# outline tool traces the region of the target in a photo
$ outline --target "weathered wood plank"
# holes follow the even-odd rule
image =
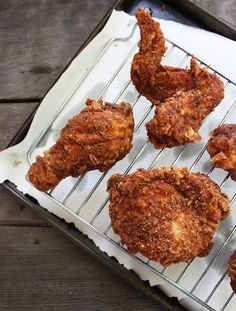
[[[26,207],[16,199],[13,195],[9,193],[0,184],[0,199],[1,197],[0,206],[0,226],[4,226],[8,225],[13,226],[48,226],[42,219],[33,213],[30,209],[31,208]]]
[[[67,1],[63,0],[46,1],[42,0],[37,1],[31,0],[9,0],[11,1],[0,1],[0,31],[1,35],[0,48],[1,61],[0,64],[0,83],[1,87],[0,92],[0,99],[17,98],[41,98],[51,85],[57,78],[72,58],[81,45],[107,11],[116,0],[100,0],[96,1],[74,0]]]
[[[50,228],[44,228],[0,227],[0,236],[5,238],[1,239],[0,256],[1,260],[0,269],[0,310],[12,310],[16,311],[21,310],[27,311],[62,310],[78,310],[82,311],[105,310],[151,310],[166,310],[159,307],[130,286],[90,256],[86,254],[56,231]]]
[[[0,104],[0,150],[1,150],[5,149],[8,144],[20,128],[29,115],[33,110],[36,107],[37,103],[8,103],[6,104]]]
[[[0,150],[3,150],[19,129],[25,120],[38,103],[9,103],[7,104],[0,104]],[[1,199],[0,206],[0,225],[29,225],[40,226],[47,224],[37,216],[28,208],[26,208],[20,203],[0,185],[0,195]]]

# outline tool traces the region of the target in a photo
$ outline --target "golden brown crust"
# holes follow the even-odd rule
[[[210,133],[210,139],[208,142],[207,150],[211,157],[213,162],[216,167],[221,168],[227,171],[231,174],[231,178],[236,181],[236,124],[225,124],[220,126]]]
[[[55,145],[45,152],[43,157],[38,156],[35,163],[31,167],[28,173],[29,179],[34,186],[38,189],[45,192],[54,187],[64,178],[68,176],[76,177],[87,171],[97,169],[103,172],[108,170],[118,161],[125,157],[132,147],[132,140],[134,127],[134,123],[131,105],[126,103],[122,103],[118,105],[88,99],[86,103],[87,107],[82,110],[78,115],[68,121],[67,125],[62,129],[61,134]]]
[[[228,263],[228,274],[230,278],[230,283],[231,287],[235,294],[236,292],[236,250],[230,257]]]
[[[167,66],[162,66],[160,65],[155,75],[151,75],[150,84],[145,90],[142,95],[149,99],[154,105],[158,105],[162,102],[171,97],[178,92],[182,92],[190,90],[194,88],[194,75],[191,69],[186,69],[178,68]]]
[[[167,168],[163,167],[149,171],[142,169],[128,176],[117,174],[112,176],[108,182],[108,191],[110,194],[110,203],[109,210],[113,228],[116,233],[120,235],[123,244],[127,245],[129,252],[134,254],[139,252],[151,260],[157,261],[166,266],[176,262],[187,261],[197,256],[206,256],[210,249],[212,244],[212,239],[219,222],[227,216],[230,212],[229,201],[226,195],[221,193],[220,188],[208,177],[199,173],[192,174],[185,168]]]
[[[178,92],[172,97],[167,99],[160,105],[156,107],[155,115],[153,119],[146,124],[148,135],[150,140],[154,145],[158,149],[165,147],[172,147],[195,142],[201,139],[198,131],[204,119],[220,102],[224,96],[224,92],[223,83],[216,76],[209,73],[206,68],[200,68],[194,58],[192,58],[191,65],[191,70],[195,80],[194,84],[194,89],[187,91],[182,91]]]

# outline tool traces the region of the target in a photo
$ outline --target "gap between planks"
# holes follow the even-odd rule
[[[38,103],[43,99],[41,98],[17,98],[1,99],[0,97],[0,104],[9,104],[13,103],[11,104],[22,103]]]

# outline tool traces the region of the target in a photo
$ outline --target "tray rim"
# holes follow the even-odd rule
[[[178,304],[176,298],[168,298],[161,290],[156,287],[151,287],[143,281],[132,271],[126,269],[115,260],[102,251],[86,236],[77,229],[49,212],[38,204],[36,200],[28,195],[25,195],[17,189],[15,185],[9,181],[4,181],[2,184],[5,189],[16,197],[22,203],[33,210],[33,212],[40,216],[48,223],[57,230],[63,233],[69,239],[89,254],[105,265],[133,286],[158,303],[167,310],[187,310]],[[25,137],[37,109],[44,98],[65,71],[69,67],[71,63],[89,43],[102,29],[112,13],[113,9],[125,11],[130,5],[130,1],[126,0],[118,0],[111,7],[104,16],[92,32],[84,42],[68,64],[47,91],[13,138],[10,142],[7,147],[10,147],[20,142]],[[236,40],[236,28],[222,19],[218,17],[205,8],[201,4],[194,3],[190,0],[178,0],[177,6],[182,6],[182,9],[187,10],[188,16],[192,14],[194,15],[194,19],[199,21],[204,26],[210,30],[220,33],[228,37],[235,38]],[[165,3],[175,7],[177,3],[173,0],[164,0]]]

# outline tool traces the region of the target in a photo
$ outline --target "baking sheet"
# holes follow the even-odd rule
[[[160,153],[148,142],[144,128],[144,123],[152,117],[153,111],[149,102],[144,97],[139,97],[129,78],[130,63],[134,54],[137,50],[137,43],[139,39],[139,33],[138,29],[127,39],[132,32],[136,20],[125,13],[114,11],[108,23],[104,29],[74,61],[47,95],[40,106],[26,138],[22,143],[5,151],[0,154],[1,172],[1,181],[8,179],[17,185],[18,189],[24,193],[28,193],[37,199],[41,206],[69,222],[74,222],[77,227],[95,241],[96,245],[111,256],[115,256],[119,262],[129,269],[133,269],[142,279],[149,280],[151,285],[161,284],[162,289],[170,296],[177,296],[186,305],[193,307],[192,297],[189,293],[195,285],[201,274],[207,267],[235,225],[235,217],[234,213],[221,225],[217,233],[215,246],[207,258],[194,260],[187,273],[180,277],[187,264],[172,265],[160,275],[156,271],[163,272],[163,267],[156,263],[150,262],[140,255],[133,257],[128,254],[123,246],[119,245],[119,237],[115,235],[110,227],[110,222],[107,203],[106,182],[111,175],[118,172],[132,172],[140,167],[148,168],[153,163],[154,168],[160,165],[173,165],[191,167],[202,150],[208,138],[206,134],[220,123],[236,99],[236,90],[235,85],[226,79],[236,81],[236,76],[232,66],[236,49],[235,42],[201,30],[166,21],[161,21],[161,25],[166,37],[214,68],[227,78],[223,79],[226,86],[226,96],[223,102],[206,121],[200,131],[204,139],[199,143],[165,150]],[[35,155],[40,154],[54,143],[58,134],[68,119],[81,110],[87,97],[97,98],[101,96],[108,101],[127,101],[134,105],[134,113],[136,128],[132,151],[125,159],[119,162],[105,175],[99,172],[90,172],[78,179],[68,178],[64,181],[52,192],[51,196],[40,193],[29,184],[26,177],[30,162],[34,161]],[[224,274],[223,268],[232,249],[236,245],[233,236],[216,262],[208,271],[195,290],[194,295],[197,299],[203,300],[207,298],[216,284]],[[169,52],[164,60],[168,65],[185,67],[189,62],[189,56],[183,51],[168,42]],[[209,303],[214,309],[226,302],[231,292],[226,275],[225,280],[217,289],[215,294],[209,299]],[[200,160],[195,165],[193,171],[201,171],[207,173],[211,168],[208,155],[204,153]],[[229,178],[223,186],[223,190],[233,198],[235,191],[235,185]],[[226,174],[221,170],[214,170],[210,177],[220,184],[224,181]],[[234,108],[224,121],[233,122],[236,115]],[[234,297],[226,309],[231,310],[235,302]],[[195,310],[201,310],[198,303]],[[176,281],[180,284],[176,288]]]

